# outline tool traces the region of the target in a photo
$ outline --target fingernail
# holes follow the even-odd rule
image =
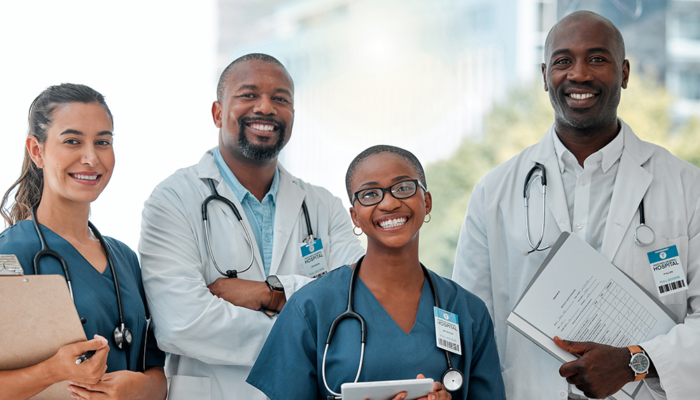
[[[103,338],[101,341],[103,345],[107,345],[108,343],[108,341],[107,340]]]

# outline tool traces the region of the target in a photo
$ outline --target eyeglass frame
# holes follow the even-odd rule
[[[418,188],[422,189],[427,193],[427,188],[417,179],[407,179],[395,183],[388,187],[384,188],[376,187],[372,187],[366,188],[356,191],[353,195],[351,203],[352,205],[356,199],[360,205],[365,206],[372,206],[380,203],[384,200],[387,190],[396,200],[401,200],[409,198],[413,196],[418,192]],[[416,189],[414,193],[408,196],[399,198],[390,189],[395,186],[406,182],[414,182],[416,185]],[[358,197],[358,193],[369,190],[374,190],[378,189],[382,191],[381,199],[375,203],[367,205],[363,204]]]

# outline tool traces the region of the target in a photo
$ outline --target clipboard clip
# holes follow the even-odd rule
[[[24,272],[15,254],[0,254],[0,276],[20,276],[24,275]]]

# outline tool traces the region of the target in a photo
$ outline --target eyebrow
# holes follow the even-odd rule
[[[246,89],[255,90],[259,89],[258,86],[251,84],[245,84],[240,86],[238,90],[244,90]],[[275,93],[283,93],[291,97],[292,97],[292,93],[288,90],[283,88],[277,88],[276,90],[275,88]]]
[[[392,182],[398,182],[407,179],[413,179],[412,177],[407,175],[402,175],[404,176],[399,176],[392,179]],[[379,183],[374,181],[369,181],[371,182],[366,182],[360,185],[360,187],[362,187],[368,185],[379,185]]]
[[[73,129],[67,129],[58,136],[68,134],[73,134],[81,136],[85,135],[81,132]],[[111,135],[112,137],[113,133],[109,131],[102,131],[97,134],[97,136]]]
[[[586,50],[587,55],[588,54],[593,53],[603,53],[607,54],[612,55],[612,52],[608,49],[604,47],[595,47]],[[562,54],[571,54],[571,50],[569,49],[559,49],[557,50],[552,52],[550,56],[550,61],[556,57]]]

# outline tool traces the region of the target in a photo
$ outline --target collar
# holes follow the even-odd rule
[[[601,159],[600,164],[604,174],[619,160],[623,153],[625,140],[624,139],[625,134],[624,130],[630,128],[619,119],[621,128],[615,138],[603,148],[594,153],[590,157],[595,156]],[[571,151],[562,143],[555,131],[553,135],[553,145],[561,174],[566,170],[567,158],[569,162],[578,163]]]
[[[241,203],[248,197],[252,199],[256,198],[249,192],[249,190],[242,185],[225,162],[217,146],[213,151],[214,160],[218,168],[220,174],[223,179],[228,185]],[[280,176],[279,167],[276,167],[275,172],[270,189],[264,197],[270,197],[273,203],[276,203],[276,198],[279,187]]]

